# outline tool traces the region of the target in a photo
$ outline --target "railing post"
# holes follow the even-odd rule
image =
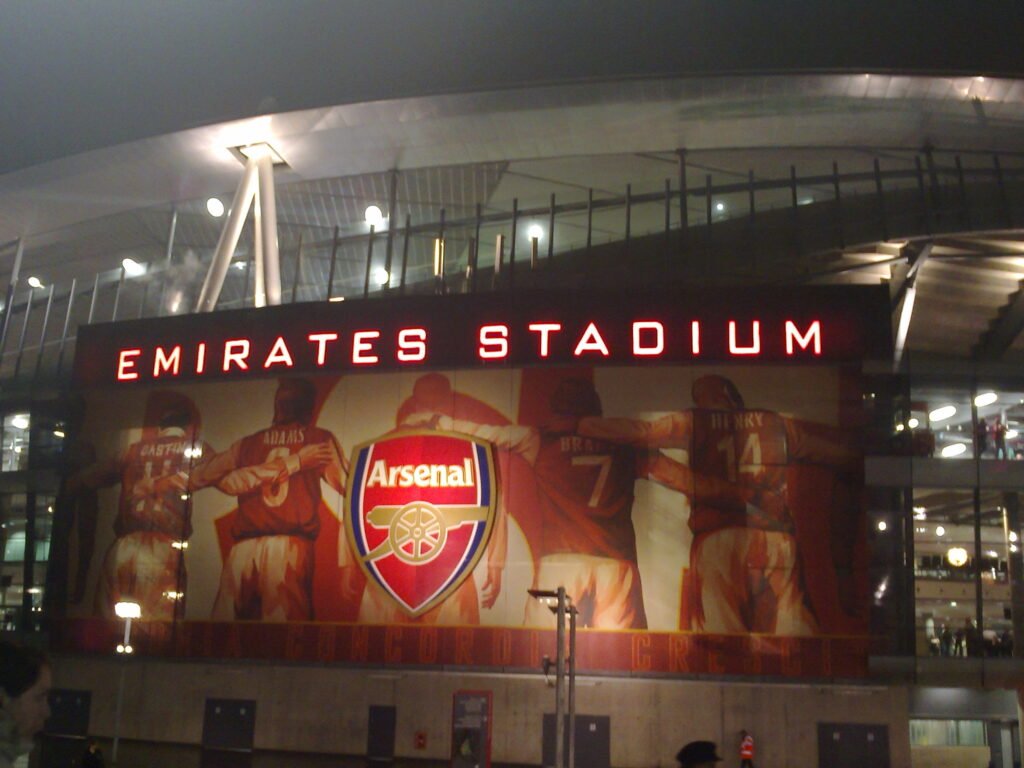
[[[685,254],[688,237],[688,198],[686,158],[686,150],[681,148],[676,151],[678,162],[679,192],[680,226],[680,257]]]
[[[883,235],[882,239],[886,241],[890,240],[884,200],[884,194],[882,184],[882,178],[879,160],[875,157],[873,162],[877,204],[879,217]]]
[[[832,165],[833,175],[834,205],[834,222],[836,230],[837,241],[840,249],[845,249],[845,241],[842,208],[842,200],[840,190],[840,179],[837,162],[833,161]]]
[[[295,263],[295,270],[293,276],[293,281],[291,293],[291,304],[296,303],[297,293],[302,267],[303,245],[303,233],[300,231],[298,238]]]
[[[790,165],[791,216],[792,236],[794,250],[797,254],[801,254],[801,242],[799,224],[799,206],[797,180],[797,175],[795,165]]]
[[[547,256],[549,267],[553,257],[554,249],[555,216],[556,214],[556,197],[555,193],[551,193],[550,200],[550,209],[549,222],[548,241]]]
[[[513,202],[510,250],[509,249],[508,276],[508,287],[513,289],[515,277],[515,263],[518,220],[518,198],[514,198]]]
[[[411,215],[407,214],[405,222],[402,261],[400,295],[404,295],[406,288],[406,283],[408,259],[411,234]]]
[[[962,164],[960,155],[956,155],[955,160],[961,209],[961,217],[962,225],[969,231],[973,229],[971,219],[968,197]]]
[[[368,298],[370,276],[375,228],[371,223],[368,234],[366,262],[364,280],[364,288],[363,299]]]
[[[1001,203],[1004,221],[1007,228],[1013,228],[1013,219],[1006,190],[1004,175],[998,155],[993,155],[993,160]]]
[[[923,229],[927,235],[932,235],[932,216],[929,204],[927,191],[925,185],[924,175],[920,156],[915,154],[915,165],[919,196],[919,202],[921,206],[921,216]]]
[[[333,232],[332,251],[329,266],[329,271],[326,289],[326,300],[330,301],[333,297],[333,283],[335,272],[337,254],[339,246],[339,226],[335,225]]]
[[[587,215],[586,249],[585,253],[589,256],[592,245],[592,231],[593,209],[593,188],[588,188]]]
[[[58,356],[56,370],[56,376],[59,380],[62,370],[63,358],[71,320],[75,298],[77,283],[77,279],[73,278],[71,284],[68,301],[62,333],[58,349]]]
[[[32,381],[38,380],[42,360],[47,329],[52,307],[54,295],[55,285],[51,283],[46,304],[42,326],[40,332],[37,356]]]

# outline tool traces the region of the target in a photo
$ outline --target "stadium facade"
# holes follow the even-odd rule
[[[76,734],[227,748],[514,765],[554,764],[561,677],[555,615],[530,592],[563,592],[574,631],[575,761],[592,766],[668,765],[683,741],[710,737],[730,759],[749,730],[761,765],[1019,765],[1024,606],[1020,495],[1024,480],[1024,235],[1024,73],[1012,53],[1024,20],[1015,6],[920,19],[912,9],[695,9],[659,3],[646,9],[506,10],[456,4],[441,14],[400,5],[296,14],[294,34],[273,6],[244,24],[231,3],[186,18],[145,6],[85,19],[28,10],[11,45],[32,37],[60,87],[13,61],[9,103],[25,105],[0,177],[0,268],[7,285],[0,341],[3,630],[51,649],[59,689],[48,755]],[[94,35],[80,62],[67,61],[59,30]],[[101,54],[105,41],[139,68],[124,73]],[[197,88],[197,63],[223,63]],[[115,615],[121,601],[141,606],[134,621]]]

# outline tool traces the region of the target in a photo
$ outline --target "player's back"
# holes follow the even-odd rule
[[[181,491],[172,488],[160,494],[141,492],[140,482],[177,474],[186,480],[193,461],[194,440],[183,435],[165,435],[142,440],[131,445],[126,454],[122,470],[118,516],[115,522],[115,530],[118,536],[140,531],[153,531],[184,540],[191,535],[190,507],[188,499],[182,499]]]
[[[739,488],[768,491],[785,496],[787,464],[789,460],[785,419],[775,412],[757,409],[717,410],[696,408],[692,412],[692,444],[690,448],[690,465],[697,477],[691,527],[696,532],[731,526],[782,527],[789,522],[778,520],[760,520],[749,515],[749,511],[736,506],[729,508],[702,498],[699,479],[704,476],[734,484]]]
[[[268,535],[297,535],[315,539],[319,531],[319,505],[322,497],[320,485],[321,471],[317,467],[300,471],[276,483],[262,485],[239,497],[238,513],[232,531],[236,539]],[[254,466],[293,455],[307,445],[333,441],[332,433],[318,427],[294,424],[274,425],[241,440],[237,460],[238,467]]]

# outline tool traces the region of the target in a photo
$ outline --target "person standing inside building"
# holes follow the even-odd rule
[[[43,727],[50,714],[48,698],[52,681],[51,667],[47,657],[40,651],[24,647],[5,640],[0,640],[0,768],[12,768],[18,760],[31,751],[34,737]]]
[[[740,764],[741,768],[754,768],[754,740],[751,734],[745,730],[740,731]]]
[[[993,427],[995,458],[1005,460],[1007,456],[1005,439],[1006,441],[1007,428],[1001,416],[997,416]]]
[[[676,758],[682,768],[714,768],[715,764],[723,759],[717,755],[717,748],[714,742],[708,741],[693,741],[688,743],[677,753]]]
[[[988,436],[989,426],[985,417],[981,417],[978,422],[976,429],[977,457],[984,457],[988,446]]]

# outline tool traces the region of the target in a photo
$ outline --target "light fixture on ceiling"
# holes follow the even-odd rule
[[[903,423],[897,423],[895,427],[895,432],[900,432],[904,431],[905,427]]]
[[[967,448],[966,444],[962,443],[953,443],[944,447],[941,452],[941,456],[944,458],[952,458],[961,455],[966,452]]]
[[[887,523],[885,520],[882,520],[878,521],[877,526],[878,530],[883,532],[887,530]]]
[[[542,226],[538,224],[533,224],[528,228],[527,235],[530,240],[542,240],[544,236],[544,230]]]
[[[24,430],[29,429],[30,421],[28,414],[16,414],[11,419],[11,424],[15,429]]]
[[[37,289],[42,288],[43,284],[39,278],[35,276],[30,276],[27,281],[30,287]]]
[[[1018,540],[1018,536],[1016,532],[1014,531],[1010,531],[1008,535],[1008,537],[1011,542],[1015,542]]]
[[[937,536],[941,537],[945,535],[946,531],[944,527],[940,525],[936,527],[935,532]]]
[[[1009,429],[1005,434],[1005,439],[1012,439],[1017,438],[1019,434],[1018,430],[1014,429]]]
[[[382,267],[378,267],[374,272],[374,277],[375,281],[378,286],[383,286],[387,285],[390,279],[390,275],[388,271]]]
[[[718,202],[715,204],[715,208],[716,212],[721,213],[725,211],[725,204],[722,202]]]
[[[244,270],[248,264],[244,261],[239,260],[241,261],[238,261],[234,262],[234,267],[239,270]]]
[[[992,404],[996,402],[999,396],[994,392],[987,392],[978,395],[975,397],[974,404],[978,407],[984,407]]]
[[[146,266],[129,257],[127,257],[122,260],[122,266],[127,277],[136,277],[145,274],[146,270]]]
[[[243,163],[249,160],[259,160],[265,157],[269,158],[273,165],[288,165],[277,150],[266,142],[258,142],[250,144],[229,148],[230,152]]]
[[[951,405],[944,405],[930,412],[929,417],[933,422],[938,421],[942,421],[950,418],[956,414],[957,410],[955,406]]]
[[[206,206],[208,213],[215,218],[222,217],[225,211],[223,202],[216,197],[212,197],[207,200]]]
[[[907,423],[907,425],[910,429],[914,429],[918,427],[920,422],[917,418],[910,418]]]
[[[962,547],[951,547],[947,552],[946,557],[947,561],[954,567],[961,567],[967,563],[968,557],[967,550]]]
[[[364,214],[365,222],[369,225],[376,227],[380,226],[384,219],[383,213],[380,207],[376,205],[370,205],[365,209]]]

